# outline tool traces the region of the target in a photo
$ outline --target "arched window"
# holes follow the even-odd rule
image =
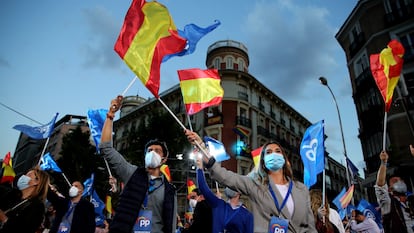
[[[233,69],[233,58],[231,57],[227,57],[226,60],[226,69]]]

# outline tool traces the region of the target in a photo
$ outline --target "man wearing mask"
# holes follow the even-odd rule
[[[211,208],[198,188],[195,188],[189,195],[189,204],[193,211],[193,220],[191,225],[186,229],[181,232],[185,233],[212,233],[212,210]]]
[[[100,148],[101,153],[120,178],[122,182],[126,183],[125,187],[120,196],[115,214],[111,223],[109,231],[118,233],[122,232],[127,233],[134,231],[145,231],[155,233],[174,233],[176,228],[177,199],[175,187],[170,183],[162,173],[160,169],[161,165],[167,162],[168,154],[168,149],[165,143],[156,139],[148,142],[145,146],[145,168],[141,168],[126,161],[124,157],[117,151],[113,147],[112,137],[113,127],[113,121],[115,114],[121,107],[123,97],[119,96],[111,102],[110,107],[102,130]]]
[[[49,233],[93,233],[95,230],[95,216],[94,207],[92,203],[87,200],[82,198],[82,195],[84,188],[82,183],[78,181],[75,181],[70,188],[68,194],[69,198],[62,197],[58,193],[55,187],[51,186],[51,193],[49,190],[47,198],[52,204],[56,210],[55,218],[50,229]]]
[[[380,206],[383,219],[383,224],[385,233],[397,232],[402,233],[414,233],[414,211],[407,202],[407,187],[404,181],[399,176],[393,176],[389,178],[388,185],[386,183],[386,174],[388,158],[388,155],[386,151],[382,151],[380,155],[381,164],[378,171],[375,189],[377,200]]]

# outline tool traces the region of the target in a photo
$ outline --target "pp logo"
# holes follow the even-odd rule
[[[278,224],[273,224],[272,228],[272,232],[275,233],[285,233],[286,231],[283,226],[282,226]]]
[[[151,222],[150,221],[149,219],[144,218],[140,218],[138,221],[139,227],[144,227],[144,228],[149,226]]]
[[[310,145],[303,145],[302,147],[303,149],[307,149],[306,152],[306,157],[307,157],[309,161],[315,161],[316,159],[316,152],[318,145],[318,140],[316,139],[312,139],[309,144]]]

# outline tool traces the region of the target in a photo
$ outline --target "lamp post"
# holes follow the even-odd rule
[[[340,127],[342,139],[344,154],[346,161],[346,167],[345,165],[346,171],[346,176],[348,185],[348,189],[351,185],[351,183],[350,181],[348,168],[347,153],[346,149],[344,136],[342,122],[340,113],[339,108],[337,103],[336,98],[330,87],[329,87],[327,79],[324,77],[320,77],[319,79],[322,85],[326,86],[329,90],[332,96],[335,103],[339,120]]]

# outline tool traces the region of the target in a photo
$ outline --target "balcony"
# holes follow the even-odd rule
[[[270,111],[270,117],[274,120],[276,120],[275,113],[272,111]]]
[[[261,126],[257,126],[257,131],[258,135],[264,136],[264,137],[268,138],[270,135],[269,131],[263,127]]]
[[[252,122],[251,124],[251,120],[245,117],[239,116],[237,116],[236,119],[236,125],[239,125],[244,126],[248,128],[251,128]]]
[[[403,6],[399,9],[397,9],[394,11],[385,15],[385,22],[388,27],[395,26],[393,25],[399,24],[405,21],[407,21],[413,18],[414,16],[414,4],[412,3],[407,4],[409,5]]]
[[[260,102],[258,104],[259,109],[264,112],[265,109],[263,104]]]

